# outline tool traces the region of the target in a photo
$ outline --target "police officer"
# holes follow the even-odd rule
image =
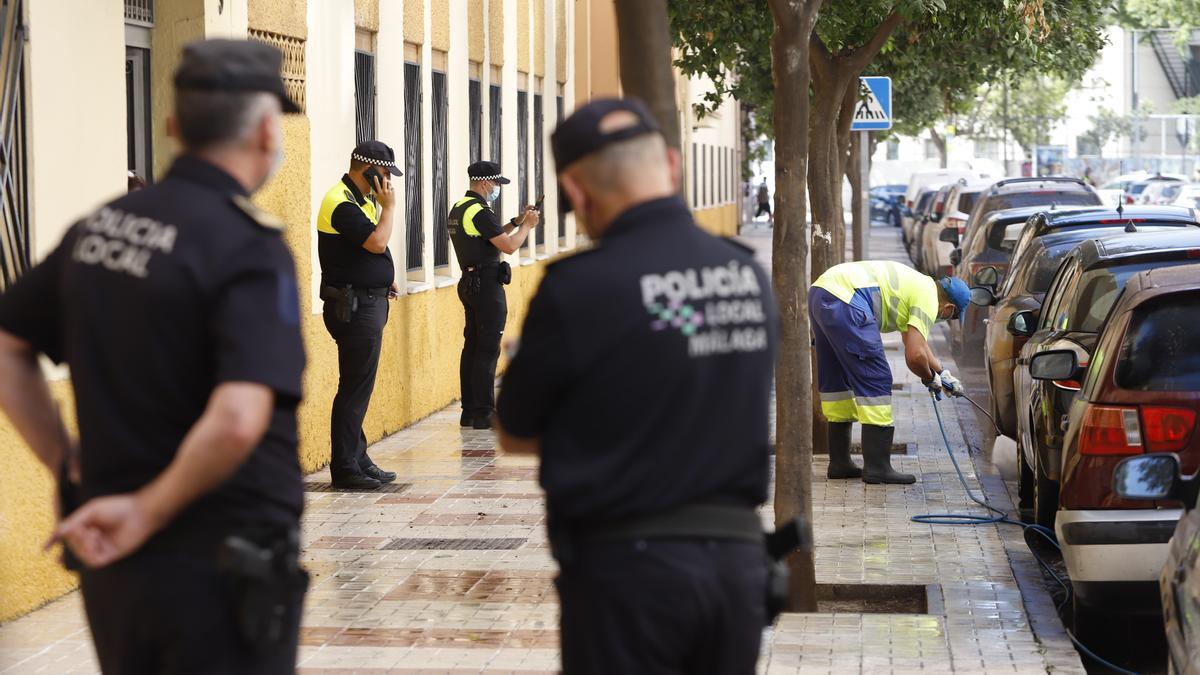
[[[279,168],[283,146],[280,112],[297,112],[280,79],[281,53],[251,41],[211,40],[187,45],[175,75],[174,112],[168,125],[184,149],[162,181],[104,205],[74,225],[53,252],[0,297],[0,405],[50,472],[67,476],[60,486],[66,515],[52,535],[82,567],[82,594],[101,669],[108,674],[241,673],[293,673],[300,612],[307,576],[298,565],[297,529],[303,502],[296,424],[304,361],[295,270],[276,219],[253,206],[248,198]],[[69,365],[80,431],[77,456],[38,368],[38,353]]]
[[[909,484],[915,482],[915,476],[897,472],[891,467],[890,454],[894,431],[891,401],[892,374],[884,351],[881,332],[902,332],[907,367],[940,397],[942,391],[961,396],[961,384],[936,358],[927,342],[934,319],[951,320],[960,316],[970,299],[969,288],[959,279],[947,277],[937,281],[900,263],[889,261],[862,261],[839,264],[825,271],[814,283],[809,294],[809,311],[816,352],[817,374],[822,412],[827,421],[830,461],[826,476],[831,479],[860,478],[868,484],[890,483]],[[851,428],[854,421],[862,422],[863,469],[859,469],[849,458]]]
[[[525,321],[519,350],[503,380],[498,409],[500,441],[505,451],[541,455],[540,483],[545,490],[552,551],[560,566],[561,644],[564,673],[753,673],[766,617],[766,555],[756,507],[766,501],[768,472],[768,410],[776,337],[776,311],[767,277],[747,249],[701,231],[678,194],[681,156],[667,145],[645,106],[636,100],[600,99],[583,106],[554,131],[552,143],[561,189],[596,247],[549,265]]]
[[[333,488],[353,490],[376,489],[396,479],[396,473],[380,469],[367,454],[367,442],[362,426],[373,390],[381,352],[383,330],[389,314],[388,300],[398,296],[394,265],[388,245],[394,224],[395,194],[390,177],[403,175],[395,163],[394,151],[382,142],[373,140],[360,143],[351,154],[349,171],[324,195],[317,219],[318,252],[322,272],[321,291],[324,324],[338,346],[339,384],[332,406],[330,470]]]
[[[517,252],[541,217],[535,207],[527,206],[519,217],[502,226],[491,206],[499,196],[501,186],[511,182],[502,175],[498,163],[479,160],[468,167],[470,190],[450,208],[448,229],[462,273],[457,292],[465,313],[464,344],[460,359],[460,383],[462,406],[460,426],[488,430],[494,410],[494,380],[507,314],[506,298],[503,287],[511,281],[511,268],[499,255]]]

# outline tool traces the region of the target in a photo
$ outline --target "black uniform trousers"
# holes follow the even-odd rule
[[[190,553],[143,551],[98,570],[86,570],[81,573],[82,595],[102,672],[108,675],[289,675],[295,672],[303,589],[298,589],[288,610],[282,644],[259,651],[250,649],[237,631],[234,591],[228,579],[218,572],[215,561]]]
[[[766,620],[766,556],[763,545],[729,539],[663,538],[577,544],[556,581],[561,603],[560,631],[563,673],[569,675],[601,673],[750,675],[754,673]]]
[[[465,271],[458,285],[458,294],[465,311],[464,344],[460,359],[460,386],[464,416],[473,419],[489,416],[495,411],[495,376],[507,314],[506,296],[495,267],[488,266],[471,273]]]
[[[332,407],[330,476],[336,481],[361,473],[374,464],[367,454],[366,438],[362,426],[374,387],[380,357],[383,330],[388,318],[389,308],[386,293],[368,294],[364,292],[358,295],[358,307],[348,324],[338,321],[334,313],[334,302],[325,302],[323,318],[327,329],[338,345],[339,383]]]

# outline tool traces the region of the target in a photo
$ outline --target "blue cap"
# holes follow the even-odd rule
[[[958,316],[962,318],[970,301],[971,295],[970,290],[966,283],[961,280],[954,277],[943,277],[938,283],[958,309]]]

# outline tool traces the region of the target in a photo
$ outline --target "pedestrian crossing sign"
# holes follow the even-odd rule
[[[851,128],[852,131],[886,130],[892,127],[892,90],[891,77],[871,76],[859,78],[859,92]]]

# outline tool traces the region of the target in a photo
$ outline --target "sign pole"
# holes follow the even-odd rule
[[[860,154],[859,161],[861,198],[860,203],[860,216],[857,220],[857,231],[854,238],[855,249],[854,256],[856,260],[867,260],[869,255],[869,241],[871,204],[870,203],[870,172],[869,168],[870,158],[870,131],[859,131],[859,146]]]

